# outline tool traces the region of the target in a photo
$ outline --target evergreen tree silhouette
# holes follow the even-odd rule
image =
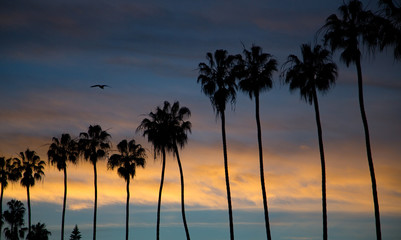
[[[80,240],[82,237],[77,225],[76,224],[70,236],[70,239],[68,240]]]

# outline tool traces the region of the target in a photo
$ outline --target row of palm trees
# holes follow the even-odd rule
[[[191,113],[187,107],[180,107],[179,102],[170,103],[165,101],[162,107],[157,107],[155,112],[150,112],[137,128],[137,132],[141,132],[153,146],[155,158],[161,155],[163,165],[162,169],[157,212],[157,239],[159,239],[160,217],[160,211],[166,159],[166,152],[172,152],[177,160],[180,173],[181,187],[181,200],[182,216],[187,240],[190,237],[185,215],[184,190],[184,179],[181,161],[179,155],[179,147],[183,148],[188,139],[187,133],[191,131],[191,122],[187,121]],[[107,158],[111,147],[110,140],[111,136],[98,125],[90,125],[87,132],[80,133],[79,138],[74,140],[68,133],[62,134],[60,138],[53,138],[47,153],[49,163],[64,173],[64,192],[61,231],[61,239],[64,239],[64,228],[67,192],[67,164],[77,164],[79,157],[93,164],[94,176],[94,187],[95,191],[94,202],[93,233],[93,239],[96,239],[97,201],[97,162],[102,159]],[[35,152],[28,149],[19,154],[18,158],[0,158],[1,204],[4,190],[9,182],[16,182],[20,180],[21,185],[27,188],[27,193],[29,228],[28,233],[31,232],[30,188],[34,186],[37,180],[41,180],[44,175],[44,168],[45,164]],[[129,141],[123,139],[117,146],[118,154],[113,154],[108,158],[107,167],[112,170],[116,169],[119,176],[125,179],[127,196],[126,205],[126,239],[128,240],[129,212],[129,205],[130,193],[129,189],[130,179],[134,178],[137,167],[145,167],[147,155],[144,148],[133,139]]]
[[[362,53],[360,48],[367,47],[372,54],[376,49],[383,50],[386,46],[394,47],[394,59],[401,59],[401,7],[390,0],[379,0],[381,10],[375,13],[364,9],[362,3],[358,0],[351,0],[339,7],[339,15],[333,14],[328,17],[325,24],[317,32],[315,39],[316,41],[323,32],[323,45],[330,47],[331,52],[318,44],[312,47],[309,43],[301,45],[302,58],[290,54],[282,67],[280,77],[293,90],[299,89],[301,98],[314,105],[318,136],[321,161],[322,181],[323,240],[328,240],[327,229],[326,178],[325,167],[325,161],[317,91],[324,93],[334,84],[337,77],[337,65],[333,62],[331,54],[337,50],[341,51],[340,60],[346,63],[347,67],[353,62],[357,68],[358,92],[360,109],[365,135],[367,155],[371,179],[376,225],[376,238],[381,240],[381,230],[378,197],[373,161],[370,144],[369,130],[364,106],[361,61]],[[214,111],[221,121],[224,163],[230,231],[230,240],[234,239],[233,219],[229,178],[225,122],[225,110],[228,103],[235,104],[237,87],[251,98],[255,98],[255,108],[259,154],[260,174],[267,239],[271,240],[264,176],[262,145],[259,112],[259,93],[272,88],[272,73],[277,70],[277,61],[269,54],[263,53],[260,47],[252,46],[250,51],[243,49],[243,55],[229,55],[227,51],[221,50],[206,54],[207,63],[200,63],[198,81],[202,87],[202,92],[209,97]]]
[[[299,89],[301,97],[307,102],[314,105],[318,135],[322,174],[322,193],[323,239],[327,240],[327,217],[325,161],[317,91],[325,93],[335,82],[337,75],[337,67],[330,54],[336,50],[342,50],[341,59],[348,66],[354,62],[357,68],[360,109],[364,127],[368,160],[371,177],[375,214],[377,239],[381,240],[380,218],[376,183],[370,146],[369,131],[363,102],[362,75],[360,59],[362,54],[360,48],[365,45],[372,49],[382,50],[387,46],[394,46],[394,57],[400,59],[400,7],[387,0],[380,0],[383,11],[381,17],[363,8],[362,3],[357,0],[353,0],[339,7],[340,17],[334,14],[328,17],[325,24],[318,32],[317,36],[324,32],[323,39],[324,45],[329,46],[331,51],[317,44],[313,46],[306,44],[301,45],[302,58],[290,54],[282,66],[280,77],[293,90]],[[272,55],[265,53],[257,46],[252,46],[250,50],[244,48],[243,55],[229,55],[227,51],[221,50],[206,54],[207,63],[199,63],[199,75],[197,81],[201,84],[203,93],[208,96],[216,114],[221,120],[224,163],[230,230],[230,239],[234,240],[234,229],[228,166],[227,145],[225,125],[225,111],[228,103],[235,104],[237,88],[255,99],[255,114],[257,130],[261,186],[267,239],[271,239],[264,173],[262,134],[259,109],[260,105],[259,98],[261,93],[272,88],[273,73],[278,71],[278,62]],[[157,213],[156,238],[159,239],[161,197],[163,188],[166,157],[166,152],[171,152],[176,158],[180,172],[182,217],[187,240],[190,236],[185,216],[184,179],[178,147],[184,147],[187,141],[187,133],[191,131],[191,123],[187,121],[191,113],[188,108],[179,106],[178,102],[171,104],[165,101],[163,106],[159,106],[142,121],[137,129],[152,144],[155,158],[161,156],[162,162],[161,180],[159,191]],[[80,156],[93,165],[95,194],[94,199],[93,240],[96,238],[97,194],[97,162],[107,157],[111,147],[109,134],[99,126],[89,126],[88,131],[80,134],[78,140],[72,139],[69,134],[62,134],[60,139],[54,137],[48,151],[49,162],[64,173],[64,192],[61,234],[61,240],[64,235],[64,224],[67,190],[67,163],[76,164]],[[19,155],[19,159],[11,159],[0,158],[1,188],[1,203],[4,189],[7,185],[7,180],[14,181],[21,179],[21,184],[27,188],[28,213],[30,226],[30,203],[29,188],[34,186],[36,180],[40,180],[44,174],[43,169],[45,163],[33,152],[28,149]],[[146,162],[145,150],[133,140],[123,140],[117,146],[119,154],[113,154],[108,160],[108,168],[117,170],[118,174],[125,179],[127,187],[126,222],[126,239],[128,239],[129,205],[129,180],[134,178],[137,166],[144,167]]]

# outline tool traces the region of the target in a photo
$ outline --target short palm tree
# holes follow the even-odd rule
[[[262,48],[258,46],[252,46],[250,51],[243,49],[244,59],[240,64],[241,71],[240,76],[239,87],[243,92],[248,94],[251,99],[255,97],[255,109],[257,132],[259,156],[260,176],[262,192],[265,220],[265,224],[267,239],[271,240],[270,224],[269,221],[267,200],[264,176],[263,151],[261,127],[259,109],[259,97],[261,92],[271,89],[273,84],[272,79],[272,75],[274,71],[277,71],[277,61],[270,54],[262,52]]]
[[[319,45],[312,47],[306,43],[301,46],[302,55],[302,59],[300,59],[294,55],[289,55],[287,60],[283,66],[283,75],[285,83],[289,84],[290,90],[293,91],[299,89],[301,98],[310,104],[313,104],[315,109],[315,115],[318,133],[319,146],[321,162],[322,182],[322,202],[323,224],[323,239],[327,240],[328,235],[327,230],[327,213],[326,190],[326,179],[325,160],[323,144],[322,132],[318,102],[317,91],[324,93],[326,93],[335,82],[337,75],[337,66],[332,60],[330,52]]]
[[[138,125],[137,131],[142,131],[144,136],[148,137],[148,142],[151,142],[153,146],[155,159],[160,153],[162,157],[162,166],[161,181],[159,191],[157,218],[157,239],[159,239],[160,217],[161,198],[164,181],[164,177],[166,157],[166,151],[173,151],[177,158],[180,172],[181,188],[181,205],[183,222],[187,239],[190,239],[189,232],[186,221],[184,203],[184,180],[181,162],[179,157],[177,144],[183,147],[187,140],[186,132],[190,131],[191,123],[185,120],[190,114],[189,108],[184,107],[180,108],[178,102],[175,102],[172,107],[169,102],[165,101],[163,107],[164,108],[157,107],[155,112],[148,113],[149,118],[144,118],[139,126]]]
[[[25,207],[24,207],[22,202],[14,199],[11,199],[7,204],[9,209],[4,212],[4,217],[5,221],[11,226],[4,229],[4,233],[7,240],[19,240],[21,236],[21,238],[23,238],[25,234],[26,228],[24,228],[24,221]]]
[[[7,159],[4,157],[0,157],[0,182],[1,186],[0,203],[0,238],[1,240],[1,235],[3,222],[2,211],[2,206],[4,190],[8,185],[9,182],[17,182],[22,176],[20,170],[21,162],[16,159],[9,158]]]
[[[63,209],[62,213],[61,236],[61,240],[65,239],[64,238],[64,229],[65,215],[67,192],[67,161],[73,164],[77,164],[78,150],[78,146],[76,141],[72,139],[69,134],[62,134],[60,139],[54,137],[47,153],[49,161],[51,165],[56,165],[57,169],[64,172],[64,188]]]
[[[235,103],[237,86],[235,81],[237,74],[235,70],[237,56],[228,55],[227,50],[216,50],[214,54],[208,52],[206,55],[207,63],[200,62],[199,67],[199,75],[196,81],[202,85],[202,92],[209,97],[214,111],[215,111],[217,116],[220,116],[221,121],[223,148],[224,162],[226,187],[227,195],[230,232],[230,239],[234,240],[234,231],[232,209],[231,196],[228,167],[227,146],[226,140],[225,119],[225,112],[227,103],[230,102],[233,106]]]
[[[98,125],[93,125],[95,126],[90,125],[87,132],[80,133],[80,138],[78,144],[79,151],[86,161],[88,161],[93,165],[94,173],[94,186],[95,190],[94,203],[94,208],[93,231],[93,240],[96,240],[96,231],[97,209],[97,162],[102,159],[106,157],[107,152],[110,148],[109,137],[110,139],[110,134],[105,131]]]
[[[378,34],[381,31],[378,31],[377,19],[371,11],[364,10],[362,3],[358,0],[352,0],[345,4],[345,3],[339,7],[340,17],[335,14],[330,15],[326,20],[325,24],[320,31],[324,31],[324,40],[325,44],[330,46],[332,51],[338,50],[342,50],[340,58],[348,66],[353,62],[356,66],[357,70],[358,88],[358,92],[360,111],[364,129],[367,156],[371,179],[376,225],[376,234],[377,240],[381,240],[381,229],[379,207],[376,180],[372,155],[367,117],[365,112],[363,90],[363,82],[361,64],[361,56],[362,54],[360,49],[364,46],[373,51],[378,44],[379,37]]]
[[[21,169],[22,171],[22,177],[20,182],[23,187],[26,187],[27,191],[27,195],[28,217],[28,222],[29,224],[28,229],[28,233],[32,232],[31,231],[31,216],[30,193],[30,188],[34,186],[36,182],[41,180],[44,176],[44,168],[46,164],[43,160],[40,160],[40,157],[35,152],[28,149],[24,152],[20,152],[19,156],[22,163]]]
[[[144,168],[146,160],[145,161],[146,155],[145,150],[140,144],[136,144],[135,140],[133,139],[127,143],[127,140],[122,140],[117,146],[118,150],[121,154],[114,154],[109,158],[107,166],[111,169],[117,168],[118,175],[123,178],[126,182],[126,190],[127,194],[126,207],[126,240],[128,240],[129,226],[129,205],[130,193],[129,189],[130,179],[133,179],[136,173],[137,166]]]
[[[37,224],[32,226],[32,231],[28,233],[26,240],[47,240],[49,239],[49,235],[51,235],[51,232],[46,229],[46,225],[43,223],[37,223]]]

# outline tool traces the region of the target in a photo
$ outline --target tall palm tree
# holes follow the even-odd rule
[[[2,205],[4,190],[8,185],[9,181],[14,182],[18,181],[22,176],[20,170],[21,162],[16,159],[9,158],[7,159],[4,157],[0,157],[0,182],[1,186],[0,203],[0,240],[2,235],[1,232],[2,232],[3,218]]]
[[[156,239],[159,240],[160,230],[160,217],[161,199],[164,182],[164,178],[166,159],[166,150],[169,144],[169,139],[167,127],[167,121],[164,119],[167,119],[166,113],[159,107],[157,107],[155,112],[150,112],[148,115],[149,118],[144,118],[140,124],[137,128],[136,132],[142,131],[142,135],[147,138],[148,142],[150,142],[153,146],[154,156],[155,160],[160,154],[162,158],[162,168],[158,199],[157,216],[156,235]]]
[[[65,239],[64,238],[64,231],[65,215],[67,192],[67,162],[72,162],[70,163],[76,164],[78,155],[78,146],[76,141],[72,139],[69,134],[62,134],[60,139],[54,137],[47,153],[49,161],[51,165],[56,165],[57,169],[64,172],[64,188],[63,209],[62,213],[61,236],[61,240]]]
[[[126,180],[126,185],[127,198],[126,203],[126,240],[128,240],[129,226],[129,205],[130,193],[129,189],[130,179],[133,179],[136,173],[136,167],[138,166],[144,168],[146,161],[145,159],[146,157],[145,149],[139,144],[136,144],[134,139],[130,140],[132,141],[127,142],[127,140],[122,140],[117,146],[118,150],[121,154],[113,154],[109,159],[107,164],[109,169],[117,168],[118,175]]]
[[[93,240],[96,240],[96,231],[97,209],[97,164],[98,160],[105,158],[107,154],[107,152],[110,148],[109,137],[110,139],[110,134],[105,131],[98,125],[93,125],[95,126],[90,125],[87,132],[80,132],[80,138],[78,144],[79,150],[81,155],[83,155],[84,159],[89,162],[93,165],[94,173],[94,186],[95,190],[94,203],[94,208],[93,231]]]
[[[28,233],[32,232],[31,231],[31,215],[30,194],[30,188],[34,186],[36,182],[42,180],[42,177],[44,177],[44,168],[46,164],[43,160],[40,160],[40,157],[35,152],[28,149],[24,152],[20,152],[19,156],[22,163],[21,169],[22,171],[22,177],[20,182],[23,187],[26,187],[27,191],[28,218]]]
[[[5,236],[7,240],[18,240],[24,236],[26,230],[27,229],[23,227],[25,223],[24,222],[25,207],[24,207],[22,202],[14,199],[11,199],[7,204],[9,209],[4,212],[4,218],[6,222],[11,226],[4,229]]]
[[[186,220],[185,212],[184,189],[184,180],[183,171],[178,149],[178,144],[182,149],[188,141],[187,132],[191,132],[191,122],[185,120],[190,117],[191,113],[187,107],[180,107],[179,102],[175,101],[171,107],[169,102],[165,101],[164,104],[163,110],[167,112],[169,116],[168,121],[169,128],[169,132],[171,143],[168,150],[173,152],[176,156],[180,174],[181,192],[181,210],[185,232],[188,240],[190,239],[189,231]]]
[[[148,140],[153,145],[155,158],[161,154],[162,156],[162,169],[158,203],[157,222],[157,239],[159,239],[160,213],[161,198],[164,181],[166,151],[170,152],[171,150],[176,155],[178,164],[179,165],[181,186],[181,209],[184,227],[187,239],[190,239],[190,237],[185,215],[184,192],[184,180],[182,168],[177,145],[184,146],[187,141],[186,131],[190,131],[191,123],[185,120],[190,114],[189,108],[184,107],[180,108],[179,102],[175,102],[172,107],[169,102],[165,101],[163,107],[164,108],[157,107],[155,112],[148,113],[149,118],[143,119],[136,131],[143,131],[143,136],[147,136]]]
[[[344,4],[339,7],[340,17],[335,14],[330,15],[326,20],[325,24],[320,31],[324,30],[324,42],[330,46],[332,51],[338,50],[342,50],[340,58],[348,66],[352,63],[356,64],[358,83],[358,91],[360,111],[364,129],[367,156],[371,179],[375,215],[377,240],[381,240],[381,230],[379,206],[376,181],[374,169],[373,159],[371,151],[368,123],[365,111],[363,91],[363,82],[361,64],[361,47],[365,46],[372,51],[378,45],[379,33],[375,15],[370,11],[364,10],[362,4],[359,0],[352,0],[347,3],[349,4]]]
[[[265,184],[264,173],[263,153],[262,138],[259,110],[259,96],[261,92],[268,90],[272,88],[272,73],[277,70],[277,61],[269,53],[263,53],[261,47],[252,45],[250,52],[244,48],[243,52],[245,59],[240,64],[241,70],[239,87],[243,92],[248,94],[251,99],[255,97],[255,110],[257,130],[258,146],[259,155],[260,175],[264,210],[266,234],[268,240],[271,240],[270,224],[269,221],[267,200]]]
[[[334,83],[337,76],[337,66],[332,60],[330,52],[319,45],[314,46],[313,48],[308,44],[301,45],[302,59],[300,59],[294,55],[289,55],[287,60],[283,66],[283,76],[291,91],[299,89],[301,97],[304,100],[308,103],[314,105],[316,122],[317,126],[321,162],[322,184],[322,202],[323,224],[323,239],[327,240],[328,235],[327,230],[327,213],[326,190],[326,177],[325,162],[321,124],[317,94],[317,90],[323,93],[327,92]]]
[[[213,108],[217,116],[220,116],[221,121],[223,148],[224,162],[226,187],[227,195],[230,232],[230,239],[234,240],[234,233],[232,209],[230,185],[229,180],[226,137],[225,124],[225,112],[227,103],[230,102],[233,106],[235,103],[237,86],[235,81],[237,72],[235,70],[237,56],[228,55],[227,50],[216,50],[214,54],[208,52],[206,55],[207,63],[200,62],[199,67],[199,75],[196,81],[202,85],[202,92],[209,97]]]

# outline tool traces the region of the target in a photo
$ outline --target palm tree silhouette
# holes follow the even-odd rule
[[[391,0],[378,0],[381,7],[385,17],[385,19],[379,18],[382,26],[382,30],[380,33],[381,42],[380,43],[381,51],[386,46],[394,46],[394,58],[401,61],[401,4],[394,2]]]
[[[178,152],[177,144],[183,147],[187,140],[186,132],[191,130],[191,122],[183,120],[188,117],[189,117],[190,113],[189,109],[185,107],[180,108],[178,102],[175,102],[172,107],[169,102],[165,101],[163,108],[157,107],[155,112],[151,112],[148,114],[149,118],[144,118],[139,126],[138,125],[137,131],[143,131],[143,137],[147,136],[149,142],[151,142],[153,146],[155,159],[160,153],[162,156],[162,166],[161,181],[159,191],[157,218],[157,232],[156,236],[159,240],[160,216],[161,198],[164,181],[164,177],[166,157],[166,151],[172,151],[175,153],[179,167],[181,184],[181,206],[183,222],[187,239],[190,239],[189,232],[186,221],[184,203],[184,181],[181,163]]]
[[[157,107],[156,111],[148,114],[149,118],[144,118],[141,122],[136,131],[142,131],[144,137],[147,137],[148,142],[152,143],[154,152],[154,158],[160,155],[162,156],[162,166],[161,179],[158,198],[157,217],[156,235],[156,239],[159,240],[160,230],[160,217],[161,197],[163,188],[166,158],[166,149],[168,146],[170,140],[169,139],[166,123],[165,118],[166,120],[165,114],[161,108]]]
[[[324,42],[330,46],[332,51],[342,49],[340,59],[346,63],[347,67],[352,63],[356,64],[357,71],[359,104],[364,130],[367,156],[371,179],[375,215],[377,240],[381,240],[381,231],[379,206],[376,182],[372,155],[371,150],[368,123],[365,111],[363,92],[363,82],[361,66],[361,54],[360,47],[364,45],[372,51],[378,45],[379,33],[375,15],[370,11],[364,11],[362,4],[359,0],[352,0],[347,3],[339,6],[340,18],[335,14],[330,15],[326,20],[325,24],[319,31],[325,31]]]
[[[209,97],[214,111],[216,112],[216,116],[220,116],[221,121],[223,148],[225,175],[226,186],[228,206],[230,233],[230,239],[234,240],[234,231],[232,209],[231,196],[229,178],[227,152],[225,124],[225,112],[227,103],[230,102],[233,106],[235,103],[237,86],[235,82],[237,73],[235,70],[235,61],[239,57],[237,56],[228,55],[227,50],[216,50],[214,54],[208,52],[206,56],[208,63],[201,62],[199,65],[199,75],[197,80],[202,86],[202,92]]]
[[[126,180],[126,184],[127,197],[126,204],[126,240],[128,240],[129,224],[129,205],[130,193],[129,189],[130,179],[133,179],[136,173],[136,167],[138,166],[144,168],[146,160],[145,161],[146,155],[145,150],[140,144],[136,144],[134,139],[130,140],[132,141],[127,142],[127,140],[122,140],[117,146],[118,150],[121,154],[114,154],[109,158],[107,166],[111,169],[117,168],[118,175]]]
[[[323,93],[327,92],[334,83],[337,76],[337,66],[332,60],[330,52],[319,45],[314,46],[313,48],[308,44],[301,45],[302,59],[300,59],[294,55],[289,55],[287,60],[283,66],[283,71],[282,75],[292,91],[299,89],[301,97],[304,100],[308,103],[314,105],[316,121],[318,133],[319,147],[321,160],[322,182],[322,202],[323,224],[323,239],[327,240],[328,236],[327,229],[327,213],[326,190],[326,177],[325,162],[321,124],[317,94],[317,90]]]
[[[43,223],[37,223],[37,224],[32,226],[32,231],[28,233],[26,240],[47,240],[49,239],[49,235],[51,235],[51,232],[46,229],[46,225]]]
[[[20,170],[21,162],[16,159],[9,158],[7,159],[4,157],[0,157],[0,181],[1,185],[0,206],[0,240],[2,235],[1,232],[2,232],[3,220],[2,214],[3,214],[2,210],[2,206],[4,190],[8,185],[9,181],[13,182],[17,182],[22,176]]]
[[[266,193],[264,176],[263,155],[262,137],[259,110],[259,98],[260,92],[268,90],[272,88],[272,73],[277,70],[277,61],[269,54],[263,53],[261,47],[252,45],[250,52],[244,48],[243,52],[245,59],[240,64],[241,71],[240,76],[239,87],[243,92],[248,94],[251,99],[255,97],[255,110],[257,130],[258,146],[259,155],[260,175],[264,210],[266,234],[268,240],[271,240],[270,224],[269,221],[267,200]]]
[[[57,169],[64,172],[64,189],[63,208],[62,215],[61,236],[61,240],[65,239],[64,238],[64,233],[65,211],[66,207],[67,187],[67,162],[72,162],[70,163],[76,164],[78,155],[78,147],[77,142],[73,140],[69,134],[62,134],[60,139],[54,137],[47,153],[49,162],[52,165],[56,165]]]
[[[94,185],[95,191],[94,208],[93,231],[93,240],[96,240],[96,231],[97,209],[97,161],[101,159],[106,157],[107,152],[110,148],[109,140],[110,136],[107,132],[102,130],[102,128],[98,125],[93,125],[95,126],[90,125],[87,132],[80,132],[80,138],[78,144],[79,151],[86,161],[88,161],[93,165],[94,173]]]
[[[19,240],[21,235],[22,239],[27,228],[22,227],[24,226],[24,221],[25,207],[24,207],[22,202],[14,199],[12,199],[7,203],[9,210],[4,211],[4,218],[6,222],[11,226],[4,229],[4,232],[6,239],[11,240]]]
[[[178,100],[170,107],[170,102],[165,101],[164,104],[163,110],[168,113],[169,117],[168,124],[169,126],[170,138],[172,145],[168,149],[169,151],[173,151],[177,159],[180,174],[181,192],[181,209],[184,227],[186,234],[187,239],[189,240],[190,238],[189,232],[186,220],[185,212],[184,189],[184,180],[183,171],[178,149],[178,144],[182,149],[187,142],[187,132],[191,132],[191,122],[185,120],[191,116],[190,110],[186,107],[180,107]]]
[[[22,177],[20,182],[23,187],[26,187],[27,191],[28,218],[28,233],[32,232],[31,231],[31,217],[30,194],[30,188],[34,186],[36,182],[41,180],[44,175],[44,168],[46,164],[43,160],[40,160],[40,157],[35,152],[28,149],[24,152],[20,152],[19,156],[22,163],[21,169],[22,171]]]

